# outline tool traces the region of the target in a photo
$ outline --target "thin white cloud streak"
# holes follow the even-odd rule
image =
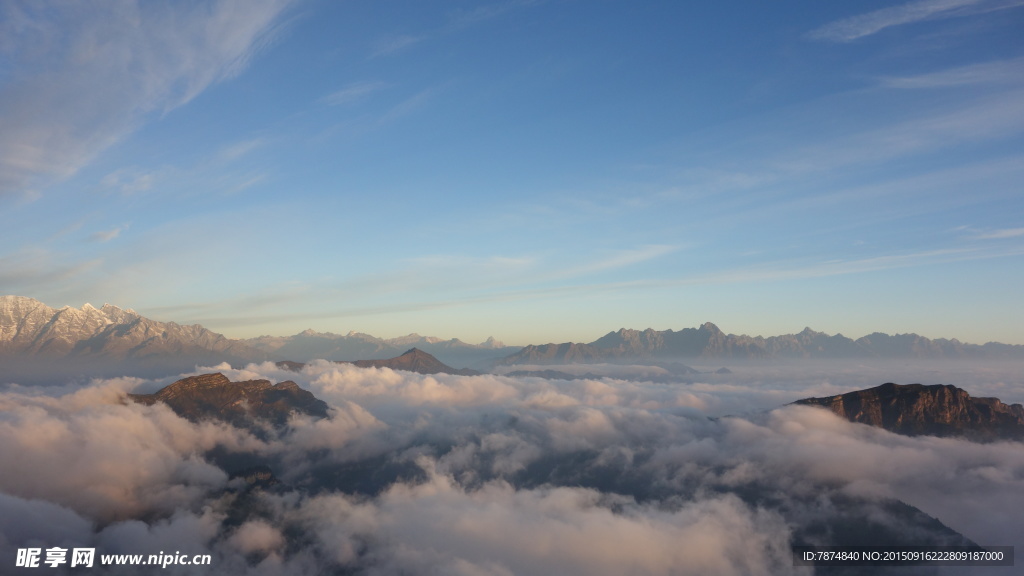
[[[254,308],[240,302],[196,303],[184,309],[198,311],[198,315],[187,317],[188,321],[223,329],[275,323],[284,321],[335,319],[446,309],[491,303],[571,297],[612,292],[640,291],[686,285],[733,285],[821,278],[971,261],[1016,257],[1024,254],[1024,247],[1009,246],[1001,249],[955,248],[897,254],[889,254],[867,258],[830,261],[777,261],[755,266],[740,267],[711,273],[663,278],[650,278],[616,282],[579,283],[490,290],[451,298],[444,296],[434,299],[424,298],[414,275],[409,276],[411,284],[403,284],[401,274],[382,278],[369,277],[344,286],[358,289],[362,299],[388,293],[393,301],[378,304],[372,303],[333,309],[322,308],[314,312],[278,312],[300,302],[309,300],[314,293],[331,294],[330,300],[338,295],[353,296],[345,287],[330,286],[312,287],[308,290],[288,293],[266,294],[256,298],[260,306],[274,312],[266,314],[254,313]],[[557,274],[548,275],[531,275],[530,282],[554,281],[563,277]],[[237,308],[236,315],[203,315],[202,310],[223,311]],[[394,300],[408,294],[412,299]],[[441,287],[432,283],[433,290]]]
[[[108,242],[118,237],[122,231],[128,228],[127,224],[122,226],[116,227],[108,230],[100,231],[94,233],[89,237],[91,241],[103,243]]]
[[[807,174],[820,173],[856,165],[891,160],[895,158],[926,153],[969,143],[998,140],[1024,132],[1024,91],[1010,90],[987,97],[977,99],[960,108],[931,114],[879,128],[843,136],[792,151],[784,156],[766,159],[766,165],[776,173],[776,179],[790,178]]]
[[[409,35],[397,35],[384,38],[378,41],[375,46],[370,55],[371,58],[394,54],[425,40],[428,37],[424,35],[417,36]]]
[[[114,190],[126,196],[130,196],[148,191],[162,178],[168,174],[168,169],[146,171],[136,168],[121,168],[104,176],[99,183],[101,187]]]
[[[581,266],[569,268],[559,275],[565,277],[577,277],[631,266],[660,258],[678,251],[680,247],[669,245],[648,245],[633,249],[616,251],[604,258]]]
[[[26,2],[5,2],[0,9],[0,36],[7,39],[0,48],[0,56],[9,72],[0,97],[0,193],[11,193],[41,179],[43,183],[72,175],[100,153],[135,130],[151,113],[165,113],[185,104],[213,84],[240,74],[258,51],[272,41],[289,0],[261,0],[255,3],[224,0],[211,5],[137,3],[128,1],[103,5],[103,9],[71,3],[49,6],[45,12]]]
[[[387,83],[376,81],[366,81],[351,84],[329,95],[322,98],[321,102],[333,106],[339,106],[352,104],[363,100],[370,95],[379,91],[387,87]]]
[[[601,272],[625,268],[660,258],[678,251],[680,247],[669,245],[645,245],[636,248],[617,250],[601,255],[589,262],[573,267],[562,268],[552,264],[551,259],[532,256],[504,257],[500,256],[481,258],[456,255],[439,255],[419,257],[412,260],[414,267],[413,271],[396,274],[392,280],[392,285],[406,289],[412,287],[423,288],[429,285],[446,286],[450,277],[458,277],[463,285],[465,278],[476,278],[479,286],[486,288],[508,286],[510,281],[514,284],[543,284],[552,281],[586,276]],[[376,293],[380,286],[372,286],[371,290]]]
[[[422,268],[431,271],[452,271],[461,270],[471,273],[499,273],[511,270],[517,273],[521,272],[524,268],[536,265],[536,258],[525,256],[506,256],[474,257],[455,254],[437,254],[413,258],[409,261],[418,269]]]
[[[269,144],[267,139],[259,137],[231,143],[222,147],[217,153],[188,167],[166,166],[154,169],[145,169],[135,166],[120,168],[104,176],[99,183],[100,190],[111,191],[127,196],[170,191],[178,197],[196,194],[198,190],[219,189],[224,194],[234,194],[259,184],[268,179],[268,174],[232,171],[231,166]]]
[[[256,186],[266,181],[269,177],[265,174],[257,174],[232,186],[224,192],[229,195],[240,193],[254,186]]]
[[[452,14],[447,24],[433,30],[416,34],[396,34],[383,37],[376,42],[370,54],[370,58],[388,56],[405,50],[415,45],[436,37],[460,31],[501,16],[512,11],[538,4],[538,0],[515,0],[505,2],[479,6],[467,11],[463,11]]]
[[[991,161],[960,164],[941,157],[968,145],[997,145],[1024,133],[1024,94],[1015,81],[950,104],[944,103],[922,110],[915,110],[872,125],[837,123],[836,110],[850,105],[849,98],[889,98],[891,88],[884,86],[840,97],[838,103],[825,101],[813,111],[799,110],[783,117],[785,123],[744,123],[740,130],[715,130],[713,140],[723,141],[720,149],[710,146],[701,151],[686,151],[686,156],[697,156],[700,161],[666,166],[669,185],[641,197],[633,203],[649,209],[686,205],[687,210],[705,210],[703,222],[720,219],[732,225],[745,218],[762,221],[766,210],[789,214],[789,210],[848,201],[863,202],[862,194],[903,199],[909,194],[927,196],[929,179],[935,183],[931,188],[947,186],[946,178],[981,178],[995,181],[972,195],[946,194],[940,203],[965,205],[998,194],[1011,197],[1013,179],[1020,171],[1020,158],[1008,155]],[[598,203],[573,199],[557,210],[550,203],[509,206],[503,216],[506,226],[520,226],[543,217],[565,227],[583,211],[599,217],[616,210],[630,210],[634,207],[614,200]],[[898,175],[865,184],[858,183],[863,174],[850,169],[899,165],[902,160],[913,157],[940,161],[939,168],[904,176]],[[986,76],[1001,77],[1020,64],[1016,60],[994,64],[992,69],[937,72],[935,77],[905,78],[898,81],[923,85],[958,81],[953,78]],[[872,218],[898,218],[910,211],[925,211],[936,205],[935,199],[909,204]],[[778,142],[778,135],[793,132],[792,126],[815,127],[804,139]],[[853,177],[856,184],[837,192],[829,190],[832,179]],[[738,149],[745,159],[743,168],[737,168],[732,160]],[[838,129],[822,133],[821,126],[838,125]],[[764,146],[765,134],[771,134],[772,147]]]
[[[905,208],[898,212],[880,213],[872,217],[872,223],[901,218],[915,210],[928,211],[936,206],[936,196],[970,187],[980,186],[988,191],[970,195],[945,194],[945,203],[955,209],[977,201],[981,198],[996,198],[1012,196],[1014,192],[1007,190],[1001,183],[1011,183],[1024,176],[1024,156],[1010,156],[994,160],[955,166],[947,169],[935,170],[910,176],[798,197],[792,200],[783,201],[761,211],[764,216],[773,213],[791,213],[796,210],[818,209],[853,202],[872,200],[883,202],[885,198],[920,199],[912,208]],[[862,222],[851,222],[849,226],[861,226]]]
[[[954,17],[1015,7],[1024,4],[1019,0],[921,0],[890,7],[832,22],[818,28],[808,34],[808,38],[838,42],[847,42],[871,35],[892,27],[934,19]]]
[[[0,255],[0,293],[8,294],[33,293],[40,288],[49,288],[68,285],[90,272],[102,267],[103,261],[99,259],[93,259],[82,261],[70,261],[62,256],[42,248],[23,249],[6,255]]]
[[[478,6],[470,10],[456,13],[452,18],[446,30],[452,31],[472,26],[503,15],[508,12],[519,9],[539,4],[541,0],[513,0],[500,3]]]
[[[226,163],[235,161],[249,154],[253,151],[261,147],[266,145],[266,140],[262,138],[252,138],[252,139],[240,141],[223,148],[218,155],[221,161]]]
[[[1024,236],[1024,228],[1013,228],[1011,229],[1003,229],[995,230],[990,232],[980,233],[974,236],[974,238],[983,240],[992,239],[1001,239],[1014,238]]]
[[[427,104],[437,94],[442,91],[442,87],[431,87],[422,90],[400,102],[382,115],[378,121],[379,124],[383,124],[390,123],[417,111]]]
[[[1024,58],[975,64],[920,75],[904,77],[886,77],[879,80],[884,87],[908,89],[923,89],[962,86],[994,85],[1003,84],[1018,84],[1024,82]]]
[[[1007,253],[1003,252],[994,253],[964,248],[952,248],[903,254],[886,255],[860,259],[827,261],[791,266],[787,266],[782,262],[764,266],[749,267],[707,275],[670,281],[674,283],[729,284],[836,276],[944,263],[1012,256],[1024,253],[1024,248]]]

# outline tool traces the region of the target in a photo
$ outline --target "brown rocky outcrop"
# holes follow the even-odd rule
[[[259,428],[262,422],[268,422],[276,426],[284,426],[292,412],[318,417],[327,417],[328,405],[315,397],[312,393],[299,387],[295,382],[287,381],[274,384],[267,380],[232,382],[220,372],[189,377],[177,381],[152,394],[128,394],[131,400],[148,405],[163,402],[179,415],[192,421],[211,419],[224,421],[243,428]]]
[[[793,404],[823,407],[850,421],[867,424],[905,435],[959,436],[986,441],[1001,439],[1024,439],[1024,407],[1020,404],[1007,405],[996,398],[972,397],[964,390],[951,385],[928,385],[916,384],[902,385],[887,383],[877,387],[829,397],[801,399]]]

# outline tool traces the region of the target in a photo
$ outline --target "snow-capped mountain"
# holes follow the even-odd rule
[[[25,366],[32,363],[34,371],[48,366],[41,366],[40,359],[47,360],[53,368],[82,367],[102,362],[113,369],[116,364],[129,363],[137,367],[147,364],[162,369],[173,367],[189,368],[197,363],[241,362],[266,359],[264,353],[198,325],[182,325],[172,322],[159,322],[142,316],[132,310],[106,304],[99,309],[87,303],[81,309],[68,306],[55,309],[31,298],[16,296],[0,296],[0,357],[7,372],[26,373]]]

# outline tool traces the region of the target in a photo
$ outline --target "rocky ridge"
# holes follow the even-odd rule
[[[262,423],[269,423],[278,427],[284,426],[293,412],[319,418],[327,417],[328,405],[308,391],[301,388],[293,381],[286,381],[273,384],[267,380],[232,382],[220,372],[187,377],[177,381],[152,394],[129,394],[128,398],[141,404],[150,405],[161,402],[167,405],[177,414],[194,422],[205,420],[220,420],[242,428],[259,429]]]
[[[1003,439],[1024,440],[1024,406],[1017,404],[1008,405],[996,398],[974,397],[964,390],[951,385],[894,384],[887,383],[877,387],[829,397],[801,399],[793,404],[822,407],[849,421],[867,424],[905,435],[959,436],[984,441]]]

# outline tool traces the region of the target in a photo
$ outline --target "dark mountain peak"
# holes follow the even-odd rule
[[[286,360],[274,362],[277,367],[296,372],[301,371],[305,367],[305,363],[290,361]]]
[[[443,367],[448,367],[444,363],[440,362],[436,357],[415,347],[414,347],[390,360],[399,363],[404,362],[408,362],[432,366]]]
[[[701,330],[708,332],[710,332],[715,335],[724,335],[720,328],[711,322],[704,322],[700,327]]]
[[[485,341],[479,344],[480,347],[489,348],[493,349],[505,347],[504,343],[496,339],[492,336],[489,336]]]
[[[961,436],[976,440],[1024,439],[1024,406],[1019,404],[1007,405],[995,398],[974,398],[966,391],[951,385],[935,385],[886,383],[876,387],[835,396],[799,400],[793,404],[823,407],[848,420],[883,428],[893,432],[908,435]]]
[[[480,373],[466,369],[455,369],[441,362],[430,354],[415,347],[398,356],[388,359],[366,360],[358,360],[350,363],[365,368],[383,368],[428,374],[443,373],[465,375],[475,375]]]
[[[163,402],[179,415],[193,421],[212,419],[224,421],[243,428],[259,429],[261,422],[269,422],[276,426],[284,426],[292,412],[323,418],[327,416],[328,405],[308,391],[301,388],[293,381],[286,381],[274,384],[267,380],[232,382],[220,372],[187,377],[177,381],[152,394],[128,394],[129,398],[137,402],[148,405]]]
[[[225,386],[230,385],[230,380],[224,375],[219,372],[188,377],[177,381],[165,387],[153,395],[156,399],[163,400],[177,396],[182,394],[186,394],[213,389]]]

